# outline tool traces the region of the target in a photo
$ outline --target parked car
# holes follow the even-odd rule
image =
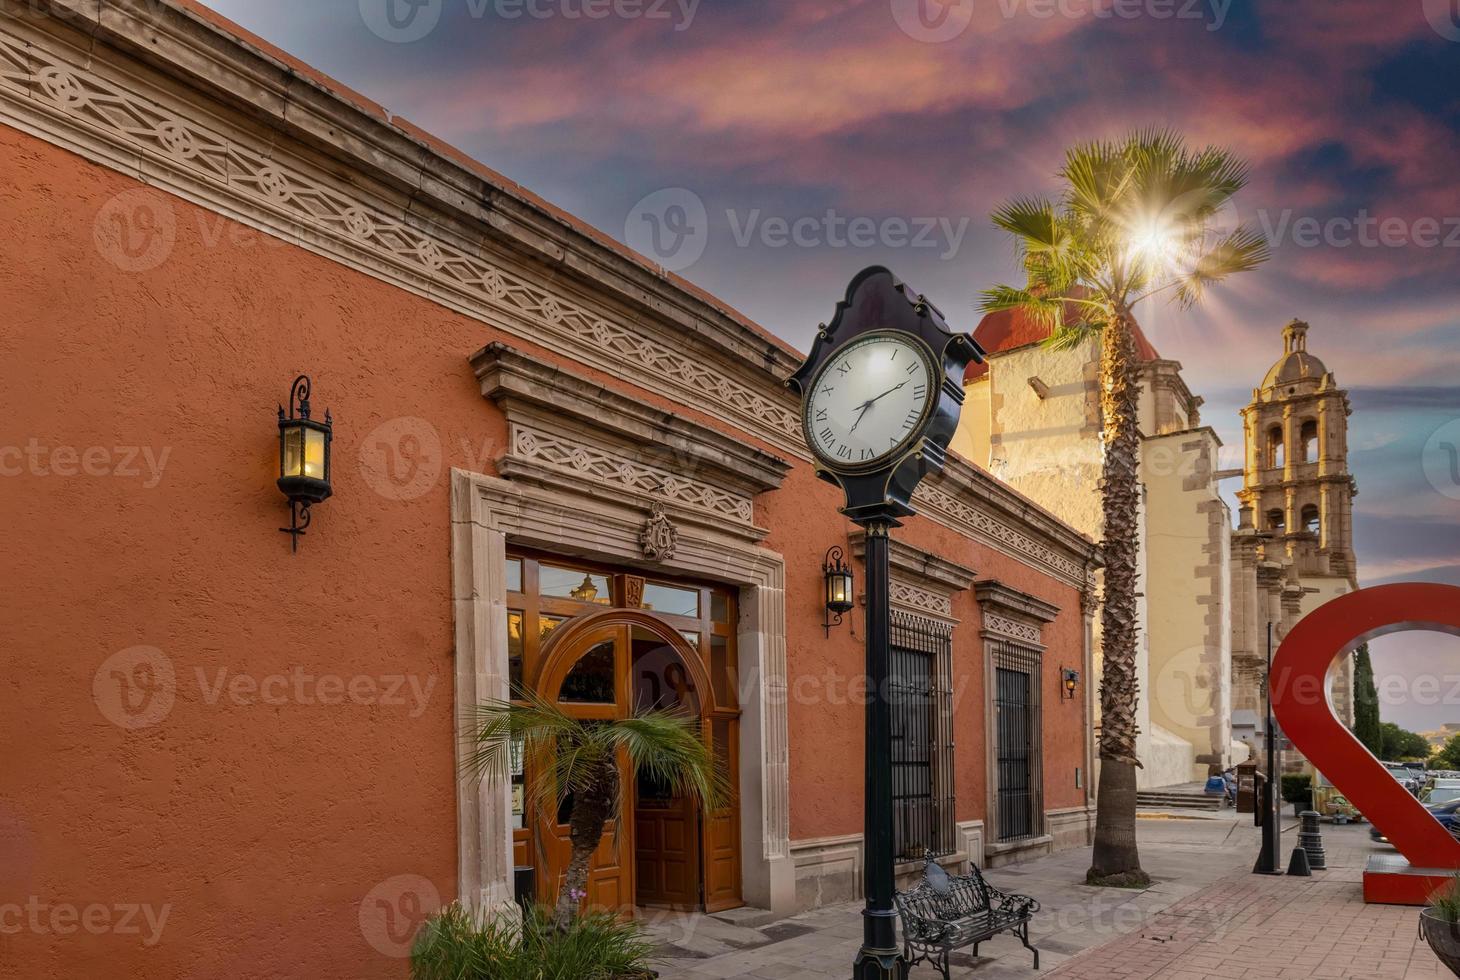
[[[1428,805],[1439,804],[1460,798],[1460,778],[1450,777],[1437,777],[1431,779],[1425,784],[1420,793],[1420,801]]]
[[[1447,802],[1427,805],[1426,809],[1436,817],[1450,834],[1455,834],[1460,821],[1460,797]],[[1388,844],[1390,840],[1376,827],[1371,828],[1371,841]]]
[[[1403,763],[1395,762],[1384,762],[1383,764],[1387,771],[1410,793],[1417,796],[1421,786],[1421,780],[1418,773]]]

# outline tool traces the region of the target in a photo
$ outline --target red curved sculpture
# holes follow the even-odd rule
[[[1415,797],[1411,796],[1336,716],[1327,693],[1326,676],[1339,655],[1374,637],[1406,630],[1431,630],[1460,635],[1460,587],[1419,583],[1389,585],[1360,590],[1331,600],[1302,619],[1282,642],[1272,665],[1272,704],[1283,733],[1391,841],[1408,863],[1374,859],[1365,875],[1365,900],[1417,904],[1454,869],[1460,869],[1460,841],[1455,840]]]

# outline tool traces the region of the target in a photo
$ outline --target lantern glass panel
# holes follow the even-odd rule
[[[295,477],[304,475],[305,461],[304,429],[298,425],[282,429],[281,456],[281,477]]]
[[[323,480],[327,478],[325,445],[326,437],[324,432],[313,428],[304,428],[303,433],[304,440],[303,469],[302,475],[314,479]]]

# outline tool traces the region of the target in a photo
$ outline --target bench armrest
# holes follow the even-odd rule
[[[1013,917],[1028,917],[1040,911],[1040,903],[1031,897],[1003,892],[991,886],[987,886],[991,905],[999,915]]]

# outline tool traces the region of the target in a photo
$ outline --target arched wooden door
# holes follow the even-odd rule
[[[609,609],[582,616],[560,626],[547,645],[536,690],[576,719],[611,721],[651,707],[683,710],[702,719],[706,739],[727,742],[713,747],[727,769],[738,762],[729,741],[735,729],[711,718],[716,714],[711,679],[698,652],[672,626],[643,610]],[[705,820],[695,802],[631,775],[626,758],[620,761],[623,792],[622,826],[611,826],[591,864],[585,905],[624,910],[640,905],[693,909],[703,906],[725,908],[739,903],[738,807],[726,806]],[[538,854],[538,892],[543,901],[554,902],[571,853],[567,806],[557,813],[538,814],[534,825]],[[726,853],[726,838],[735,838],[732,855]],[[738,774],[728,771],[733,786]]]

